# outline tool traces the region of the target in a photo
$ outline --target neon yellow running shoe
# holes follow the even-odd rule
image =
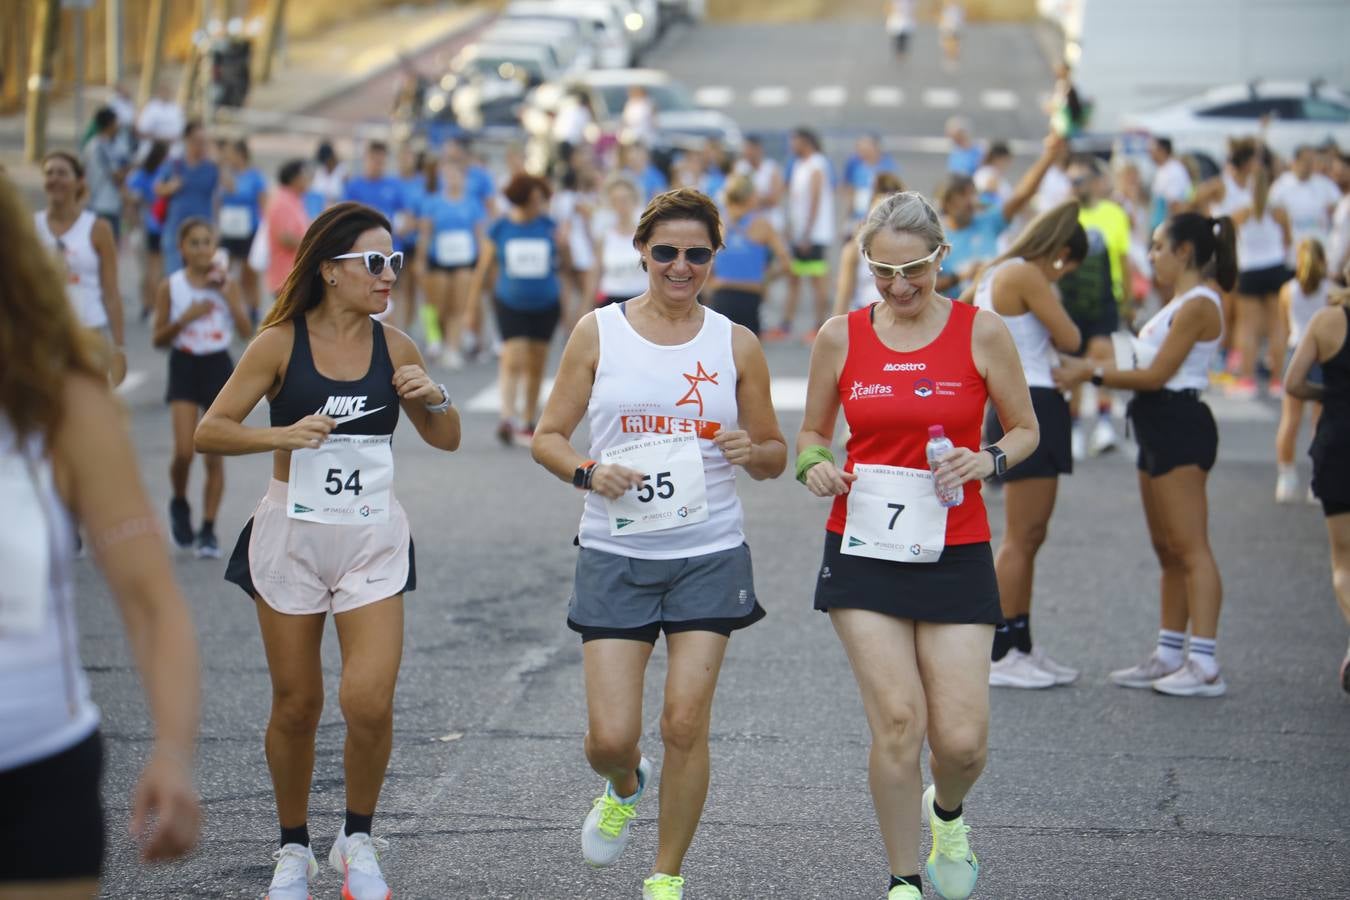
[[[643,888],[643,900],[682,900],[684,881],[683,877],[656,873],[644,881]]]
[[[979,871],[979,863],[968,842],[969,826],[965,825],[961,817],[949,822],[937,817],[935,809],[935,786],[929,786],[923,796],[923,808],[927,815],[932,837],[932,848],[927,863],[927,873],[939,895],[947,900],[965,900],[973,891]]]
[[[596,799],[583,824],[581,840],[584,859],[592,866],[605,867],[615,863],[629,841],[631,820],[636,816],[637,804],[652,776],[652,764],[642,757],[637,771],[639,788],[634,796],[627,798],[616,797],[611,785],[607,784],[601,796]]]
[[[900,884],[890,889],[887,896],[887,900],[923,900],[922,893],[917,887],[909,884]]]

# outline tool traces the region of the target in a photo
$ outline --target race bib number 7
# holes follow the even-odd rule
[[[692,435],[645,435],[636,441],[602,451],[601,461],[608,464],[617,464],[643,473],[644,479],[640,486],[627,492],[616,500],[606,500],[612,537],[671,529],[707,520],[706,481],[699,439]]]
[[[932,563],[939,560],[944,549],[948,510],[940,505],[936,497],[932,473],[926,470],[886,466],[857,464],[852,471],[857,477],[848,494],[846,522],[841,544],[841,553],[905,563]]]
[[[287,507],[289,518],[328,524],[368,525],[387,522],[392,498],[393,466],[390,435],[330,435],[319,448],[291,451]]]

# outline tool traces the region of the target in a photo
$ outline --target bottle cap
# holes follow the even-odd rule
[[[928,432],[930,439],[943,437],[945,436],[944,427],[941,425],[934,425],[929,427]]]

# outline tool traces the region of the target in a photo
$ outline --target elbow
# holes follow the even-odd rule
[[[1075,326],[1071,332],[1067,332],[1061,336],[1060,340],[1055,341],[1056,349],[1063,353],[1074,354],[1082,347],[1082,340],[1081,331]]]
[[[214,423],[208,413],[199,423],[194,431],[193,444],[195,451],[199,453],[220,453],[224,450],[215,439],[214,430]]]

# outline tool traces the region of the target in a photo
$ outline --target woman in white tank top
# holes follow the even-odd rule
[[[1232,220],[1182,212],[1164,221],[1155,231],[1150,255],[1156,280],[1174,298],[1142,328],[1136,346],[1137,368],[1096,367],[1086,360],[1064,359],[1055,373],[1056,383],[1064,389],[1091,379],[1096,384],[1137,393],[1128,408],[1139,446],[1139,481],[1146,519],[1162,570],[1162,627],[1155,652],[1142,664],[1110,673],[1114,684],[1185,697],[1218,697],[1227,690],[1214,655],[1223,587],[1208,539],[1207,517],[1196,512],[1208,509],[1207,477],[1217,458],[1218,434],[1216,422],[1200,395],[1208,385],[1208,370],[1224,335],[1220,289],[1230,291],[1238,280]],[[1189,654],[1182,651],[1189,628]],[[1214,282],[1207,276],[1213,264]]]
[[[605,184],[603,192],[607,206],[593,216],[595,265],[591,269],[592,278],[583,298],[582,312],[587,299],[598,307],[636,297],[647,289],[647,276],[640,266],[641,258],[633,243],[640,193],[636,184],[625,176],[612,176]]]
[[[1273,397],[1280,393],[1280,382],[1286,337],[1285,321],[1277,302],[1278,294],[1288,275],[1285,263],[1289,238],[1289,220],[1284,210],[1268,205],[1269,173],[1262,167],[1257,167],[1252,177],[1249,205],[1232,212],[1232,219],[1237,228],[1236,248],[1239,272],[1237,285],[1238,311],[1235,342],[1238,353],[1237,381],[1229,389],[1233,396],[1249,400],[1256,395],[1255,368],[1261,340],[1266,340],[1267,364],[1271,373],[1269,391]]]
[[[1056,352],[1077,353],[1082,336],[1061,303],[1053,285],[1086,257],[1089,239],[1078,221],[1079,203],[1069,200],[1036,217],[1003,255],[984,270],[962,299],[998,315],[1007,327],[1016,345],[1040,427],[1040,443],[1032,455],[1003,476],[1006,526],[995,560],[1004,623],[995,632],[989,685],[1018,688],[1044,688],[1075,681],[1080,673],[1051,659],[1031,638],[1030,621],[1036,555],[1045,540],[1057,493],[1059,475],[1072,473],[1071,424],[1068,402],[1054,384],[1051,371]],[[985,442],[993,445],[1005,436],[1001,423],[992,407],[985,419]]]
[[[771,404],[767,364],[757,338],[697,301],[722,240],[719,214],[711,200],[691,188],[658,195],[643,212],[634,237],[648,276],[647,289],[636,299],[604,307],[583,317],[568,341],[551,396],[533,437],[533,457],[554,475],[587,491],[578,540],[580,548],[567,624],[582,635],[588,714],[585,755],[607,784],[582,826],[582,854],[593,866],[611,865],[625,847],[639,798],[650,786],[654,767],[640,752],[644,673],[656,638],[666,631],[670,674],[679,688],[666,694],[662,718],[665,774],[662,796],[683,799],[662,806],[655,871],[643,888],[676,898],[682,893],[681,866],[699,820],[708,784],[708,734],[716,675],[721,665],[729,635],[764,616],[757,602],[734,479],[737,466],[756,479],[777,477],[786,465],[786,445]],[[586,455],[573,448],[570,437],[585,416],[593,444]]]
[[[134,449],[100,363],[93,358],[19,194],[6,179],[0,179],[0,230],[6,237],[0,249],[0,337],[10,352],[0,370],[0,398],[23,398],[22,404],[0,399],[0,493],[7,523],[0,531],[0,714],[0,795],[9,801],[0,831],[0,896],[95,896],[105,836],[99,782],[102,755],[98,711],[90,697],[89,679],[79,662],[75,591],[77,528],[84,534],[122,612],[131,650],[145,686],[153,728],[127,721],[117,725],[153,740],[132,799],[133,837],[148,860],[179,857],[198,842],[200,815],[192,770],[198,715],[198,665],[194,632],[137,471]]]
[[[1288,354],[1285,358],[1285,369],[1313,316],[1328,303],[1330,282],[1327,276],[1327,262],[1325,252],[1320,242],[1313,238],[1307,238],[1298,246],[1296,276],[1284,285],[1280,291],[1278,307],[1288,330]],[[1277,469],[1276,500],[1282,503],[1296,502],[1299,498],[1299,478],[1295,459],[1297,440],[1307,402],[1315,404],[1311,421],[1316,422],[1321,406],[1314,401],[1305,401],[1285,393],[1282,398],[1281,413],[1275,443]],[[1318,384],[1321,380],[1320,367],[1315,364],[1307,380]],[[1272,372],[1272,379],[1282,376],[1283,369],[1278,373]]]
[[[116,243],[110,226],[83,207],[86,192],[83,166],[74,156],[61,150],[47,154],[42,163],[47,208],[36,213],[34,218],[39,242],[56,257],[66,278],[67,294],[80,324],[98,333],[104,347],[101,352],[114,385],[120,384],[126,373],[122,306],[118,284]]]

